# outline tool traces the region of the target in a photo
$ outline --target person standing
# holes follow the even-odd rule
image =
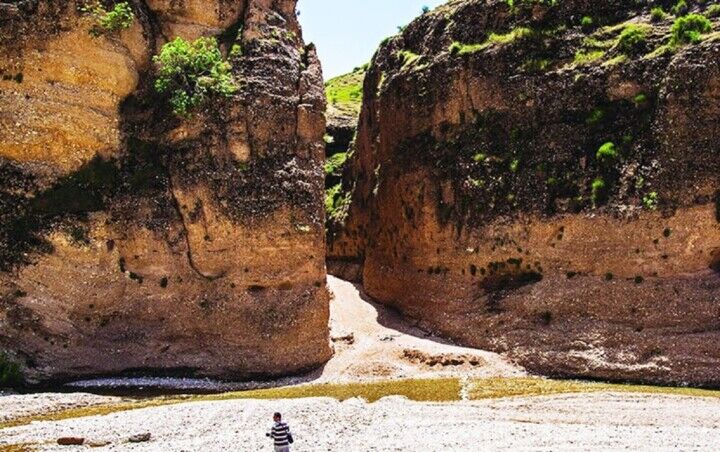
[[[273,439],[275,452],[290,452],[290,446],[294,441],[288,424],[282,421],[282,417],[281,413],[274,413],[273,418],[274,422],[270,432],[265,435]]]

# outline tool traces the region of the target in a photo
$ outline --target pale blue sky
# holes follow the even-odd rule
[[[397,33],[397,27],[406,24],[421,14],[421,10],[424,5],[434,8],[446,0],[299,0],[298,8],[305,41],[315,43],[323,66],[325,80],[345,73],[369,61],[380,43],[386,37]]]

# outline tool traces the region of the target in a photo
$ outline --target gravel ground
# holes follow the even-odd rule
[[[95,442],[109,441],[108,450],[224,451],[228,450],[251,451],[273,450],[264,435],[273,410],[284,411],[296,438],[295,451],[422,451],[511,450],[715,450],[720,442],[720,400],[668,396],[598,393],[451,403],[417,403],[393,396],[372,404],[356,399],[340,402],[330,399],[307,399],[274,401],[238,400],[215,402],[199,402],[129,411],[110,415],[53,422],[41,422],[0,431],[0,445],[27,443],[39,444],[42,450],[83,450],[79,448],[55,446],[56,439],[63,436],[79,436]],[[138,444],[126,443],[130,436],[146,432],[153,434],[150,442]]]
[[[0,395],[0,422],[21,417],[30,416],[73,408],[84,407],[118,402],[122,399],[115,397],[96,396],[91,394],[77,393],[60,394],[52,393],[37,393],[39,394],[17,395]],[[0,431],[0,438],[4,433]]]

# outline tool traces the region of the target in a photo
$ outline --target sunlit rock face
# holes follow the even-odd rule
[[[701,42],[667,49],[674,17],[651,23],[649,2],[562,1],[553,6],[534,5],[509,8],[506,1],[453,1],[421,17],[380,47],[368,71],[355,153],[343,180],[353,199],[344,229],[330,238],[328,255],[335,260],[361,263],[365,290],[371,296],[417,319],[424,327],[462,343],[504,352],[531,370],[550,375],[666,383],[720,385],[720,191],[720,41],[710,32]],[[620,35],[633,24],[641,24],[644,39],[626,47]]]
[[[205,376],[236,379],[296,373],[323,364],[331,354],[328,342],[328,302],[324,259],[323,170],[324,98],[321,69],[313,47],[303,44],[293,1],[250,0],[245,2],[131,2],[136,17],[131,28],[94,37],[89,32],[93,20],[73,2],[39,1],[0,3],[0,287],[0,351],[21,365],[28,383],[51,382],[88,376],[130,374]],[[164,43],[177,37],[216,36],[241,88],[230,98],[211,98],[188,119],[179,119],[153,90],[153,57]],[[243,52],[230,52],[235,44]]]

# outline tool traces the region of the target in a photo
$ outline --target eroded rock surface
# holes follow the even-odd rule
[[[524,2],[465,0],[452,2],[420,18],[380,48],[368,71],[355,153],[342,188],[353,196],[344,229],[330,241],[329,259],[362,262],[364,287],[370,296],[420,320],[423,326],[468,345],[504,352],[531,370],[550,375],[720,386],[720,335],[718,325],[720,294],[720,45],[718,20],[699,43],[667,48],[674,16],[652,22],[649,9],[660,2],[589,1],[567,0],[553,6]],[[644,39],[629,47],[620,42],[622,33],[633,25],[644,27]]]
[[[93,24],[74,1],[39,1],[4,4],[0,11],[0,171],[0,349],[24,366],[23,376],[32,383],[96,375],[137,373],[193,375],[235,379],[293,373],[321,365],[329,358],[328,307],[324,259],[323,170],[324,99],[321,69],[313,48],[304,45],[296,18],[294,1],[249,0],[244,2],[131,1],[136,20],[129,29],[93,37],[87,32]],[[178,36],[191,40],[199,36],[216,36],[241,88],[232,98],[212,98],[188,120],[176,118],[154,91],[152,57],[166,41]],[[243,52],[229,52],[235,44]]]

